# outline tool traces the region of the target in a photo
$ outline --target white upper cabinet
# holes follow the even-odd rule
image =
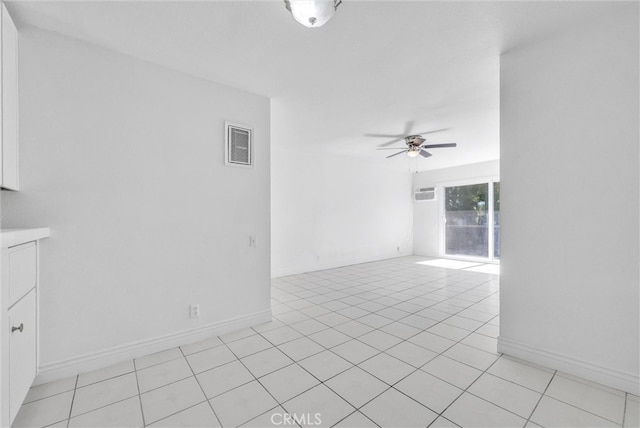
[[[1,5],[1,27],[1,95],[2,105],[0,118],[1,136],[1,148],[0,152],[1,176],[0,186],[5,189],[18,190],[18,85],[18,36],[16,27],[4,4]]]

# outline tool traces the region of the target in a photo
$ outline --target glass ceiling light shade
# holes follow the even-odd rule
[[[284,0],[287,8],[292,14],[295,20],[307,28],[316,28],[320,27],[330,20],[338,6],[339,6],[342,0]]]
[[[413,158],[417,157],[420,153],[420,148],[418,147],[412,146],[412,148],[411,146],[407,152],[407,155],[412,158]]]

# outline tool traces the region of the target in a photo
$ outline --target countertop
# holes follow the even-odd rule
[[[30,228],[28,229],[0,229],[0,247],[2,248],[9,247],[45,238],[50,236],[50,228]]]

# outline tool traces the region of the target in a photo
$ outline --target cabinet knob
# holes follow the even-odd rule
[[[18,327],[12,327],[11,331],[12,333],[16,331],[17,329],[19,332],[23,332],[24,326],[22,322]]]

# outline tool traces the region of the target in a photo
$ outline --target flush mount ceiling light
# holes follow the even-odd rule
[[[316,28],[320,27],[330,20],[337,8],[342,2],[342,0],[284,0],[286,7],[291,13],[296,21],[308,28]]]

